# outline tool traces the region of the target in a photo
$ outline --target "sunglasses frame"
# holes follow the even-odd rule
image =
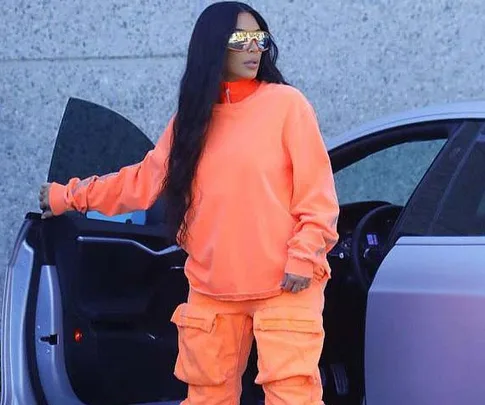
[[[258,47],[259,51],[263,52],[268,50],[270,46],[271,41],[271,37],[268,32],[263,30],[253,31],[246,31],[242,30],[240,31],[236,31],[232,33],[228,41],[227,47],[231,50],[237,52],[243,52],[248,50],[251,45],[254,40]],[[242,49],[233,47],[231,44],[233,42],[237,42],[241,43],[244,39],[245,42]],[[261,47],[259,43],[266,41],[267,47]],[[238,40],[236,36],[241,36],[246,37]],[[262,35],[261,39],[257,38]]]

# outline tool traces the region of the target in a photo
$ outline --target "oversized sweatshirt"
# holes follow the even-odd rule
[[[194,201],[188,225],[188,237],[183,247],[189,255],[185,264],[185,273],[192,289],[221,300],[240,300],[268,298],[282,293],[281,284],[285,272],[312,278],[316,283],[329,276],[331,271],[326,256],[338,239],[336,228],[339,209],[329,157],[322,138],[314,110],[301,92],[291,86],[256,82],[246,83],[228,85],[223,93],[223,102],[215,105],[207,134],[207,141],[199,163],[193,184]],[[95,176],[82,180],[73,177],[66,186],[53,182],[49,197],[51,209],[56,216],[70,210],[85,212],[90,210],[112,215],[149,208],[161,193],[171,145],[173,117],[153,150],[138,164],[122,168],[119,172],[99,177]]]

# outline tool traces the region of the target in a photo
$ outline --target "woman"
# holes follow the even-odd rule
[[[107,176],[70,180],[67,185],[47,184],[42,186],[39,199],[44,219],[70,210],[96,210],[108,215],[149,208],[162,192],[168,205],[166,221],[189,256],[184,269],[190,285],[188,301],[177,308],[172,318],[179,330],[179,353],[175,368],[175,375],[188,384],[188,397],[184,405],[238,404],[241,391],[241,377],[245,369],[253,338],[257,343],[259,373],[255,382],[263,385],[267,405],[284,405],[322,404],[322,388],[318,365],[324,340],[322,321],[323,290],[330,275],[326,254],[337,241],[336,227],[338,208],[331,168],[313,109],[301,93],[286,83],[275,64],[278,52],[263,18],[249,6],[238,2],[221,2],[209,6],[197,20],[189,46],[186,70],[181,82],[178,109],[156,146],[141,163]]]

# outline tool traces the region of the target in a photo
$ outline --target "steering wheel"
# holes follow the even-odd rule
[[[387,242],[391,229],[400,213],[403,207],[387,203],[386,204],[373,209],[361,218],[353,232],[352,237],[350,260],[352,270],[362,290],[367,293],[370,287],[378,267],[386,254]],[[378,241],[376,245],[370,244],[367,240],[367,236],[370,230],[376,230],[376,224],[378,224],[378,228],[381,229],[388,227],[385,241]]]

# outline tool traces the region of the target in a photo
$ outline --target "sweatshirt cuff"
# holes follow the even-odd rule
[[[52,183],[50,188],[49,195],[49,205],[51,210],[55,216],[61,215],[67,211],[68,207],[65,200],[65,196],[67,191],[67,186],[62,185],[57,183]]]
[[[285,269],[285,273],[292,274],[300,276],[309,278],[313,278],[314,272],[314,265],[311,261],[299,259],[294,257],[289,257]]]
[[[289,257],[285,269],[285,273],[293,274],[304,277],[311,278],[318,282],[330,277],[330,269],[327,262],[325,266],[312,262],[308,260],[301,259],[294,257]]]

